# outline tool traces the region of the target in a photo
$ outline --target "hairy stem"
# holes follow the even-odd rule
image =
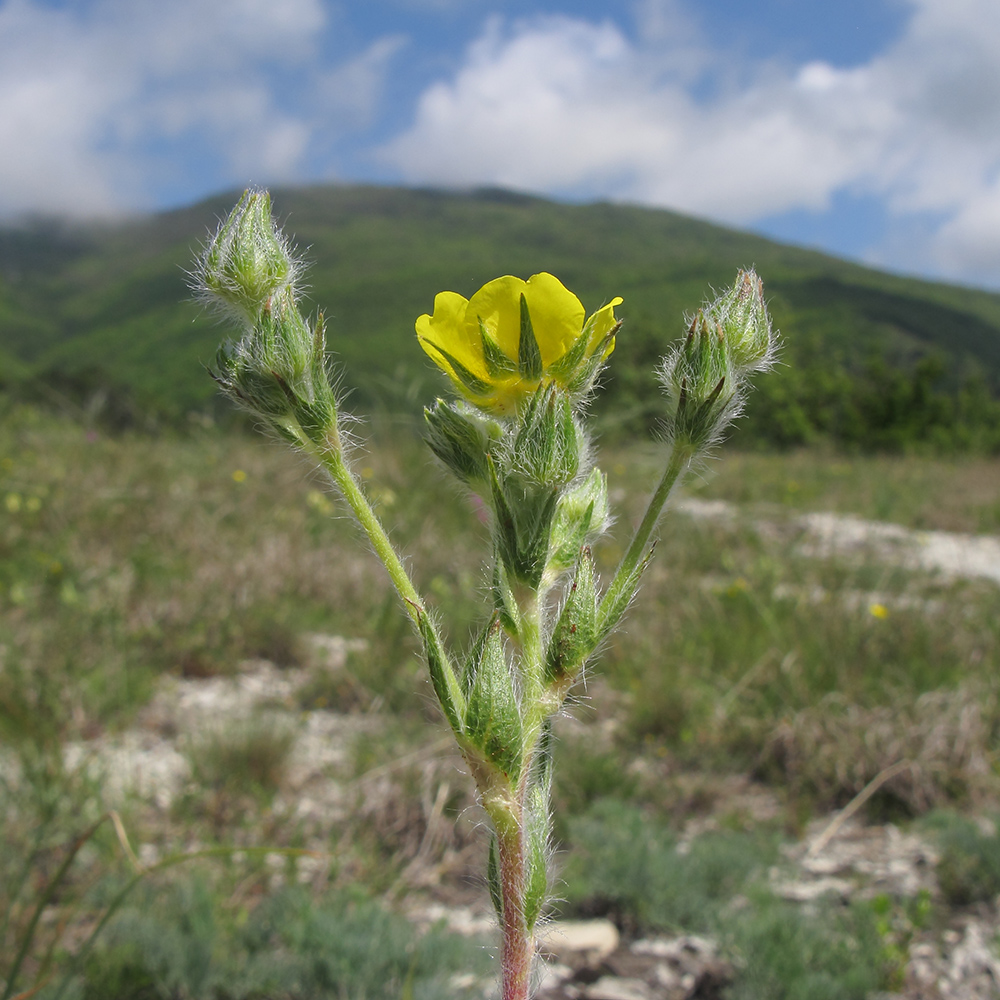
[[[344,460],[339,445],[321,448],[304,439],[301,446],[328,472],[366,534],[375,553],[385,567],[414,625],[418,626],[421,615],[427,617],[424,602],[392,544],[381,522],[374,511],[357,480]]]
[[[685,472],[695,452],[693,446],[685,440],[675,439],[668,462],[662,477],[651,497],[644,515],[632,538],[631,542],[616,571],[613,579],[601,602],[601,619],[607,615],[607,609],[615,609],[624,590],[629,587],[633,574],[646,554],[648,544],[668,498],[679,477]]]
[[[524,892],[526,883],[523,817],[523,806],[519,821],[503,832],[498,832],[498,853],[502,906],[501,930],[502,934],[501,962],[502,984],[501,1000],[526,1000],[529,996],[532,965],[534,954],[534,938],[527,928],[524,910]]]

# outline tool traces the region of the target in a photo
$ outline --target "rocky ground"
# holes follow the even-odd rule
[[[105,793],[111,805],[130,793],[144,798],[152,809],[167,811],[192,777],[183,741],[225,719],[253,718],[263,711],[293,718],[288,707],[301,676],[258,661],[233,678],[167,680],[136,728],[116,737],[75,744],[66,749],[71,760],[85,761],[106,779]],[[627,939],[607,920],[549,923],[542,937],[541,1000],[681,1000],[717,997],[733,976],[733,968],[712,939],[692,936]],[[934,845],[892,825],[865,826],[856,816],[842,813],[814,821],[801,841],[787,848],[784,862],[769,874],[775,894],[806,907],[829,893],[845,901],[880,893],[909,898],[924,890],[937,895]],[[291,807],[296,818],[306,823],[317,843],[323,843],[355,799],[342,777],[353,739],[383,724],[377,714],[295,713],[296,731],[285,784],[273,808]],[[942,936],[917,937],[910,945],[903,996],[912,1000],[976,1000],[1000,996],[1000,959],[996,945],[1000,919],[993,907],[958,915]],[[435,844],[435,802],[421,823],[421,845],[409,868],[410,891],[403,905],[414,921],[428,925],[444,919],[452,929],[465,934],[491,933],[494,921],[484,892],[442,884],[442,870],[462,864],[461,859],[444,857]],[[741,794],[749,811],[764,818],[778,807],[770,793],[735,778],[724,799],[729,804]],[[419,751],[457,782],[466,780],[440,741]],[[325,636],[314,641],[332,665],[344,662],[351,643]],[[321,860],[306,857],[299,862],[302,881],[313,879],[324,866]],[[145,864],[158,860],[154,844],[139,844],[136,852]],[[713,824],[711,814],[692,821],[687,836],[695,836]],[[366,797],[371,808],[380,793],[377,774],[370,776]]]
[[[307,678],[303,671],[279,670],[267,662],[251,662],[235,677],[167,679],[132,730],[67,746],[67,763],[89,767],[103,782],[106,802],[113,806],[134,795],[165,816],[192,783],[190,742],[224,725],[285,725],[293,735],[283,782],[271,809],[294,817],[316,844],[328,844],[330,833],[357,804],[360,782],[368,809],[395,793],[383,767],[358,775],[349,769],[353,744],[364,734],[378,733],[384,722],[376,712],[340,713],[319,709],[301,712],[295,694]],[[670,1000],[718,997],[731,980],[734,970],[715,940],[692,936],[625,939],[611,922],[600,921],[549,923],[543,936],[540,996],[546,1000]],[[842,813],[817,819],[770,874],[773,891],[805,908],[827,894],[847,901],[880,893],[911,898],[922,890],[937,895],[934,845],[892,825],[865,825],[852,805]],[[414,751],[405,764],[427,763],[434,774],[420,812],[418,840],[406,878],[405,909],[419,923],[444,920],[457,931],[479,934],[493,927],[488,901],[482,889],[449,891],[446,874],[463,866],[460,847],[448,843],[441,814],[451,789],[466,782],[448,741],[439,739]],[[1000,924],[995,905],[956,914],[945,931],[918,933],[909,944],[900,996],[916,1000],[974,1000],[1000,996],[1000,960],[996,945]],[[901,563],[950,575],[980,576],[1000,581],[1000,540],[935,532],[913,533],[893,526],[828,515],[807,515],[801,544],[820,553],[876,550]],[[314,656],[327,672],[340,671],[360,640],[315,635],[311,641]],[[778,808],[767,791],[735,777],[725,796],[746,795],[750,813]],[[730,517],[733,511],[724,504],[685,504],[692,517]],[[322,858],[305,858],[299,873],[304,881],[320,876]],[[156,844],[138,844],[136,853],[144,864],[157,860]],[[692,821],[689,837],[712,823],[711,814]]]

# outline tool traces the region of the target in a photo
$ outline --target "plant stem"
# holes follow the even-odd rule
[[[529,995],[534,945],[534,936],[527,929],[524,912],[525,862],[523,820],[523,805],[518,821],[503,831],[499,831],[497,840],[502,906],[501,930],[502,934],[501,964],[502,982],[501,1000],[527,1000]]]
[[[376,554],[385,567],[414,625],[418,625],[420,616],[428,616],[422,599],[394,548],[384,528],[343,457],[339,445],[321,448],[304,439],[302,445],[330,475],[365,532]]]
[[[664,506],[677,480],[687,468],[695,452],[694,448],[687,440],[675,439],[665,471],[650,500],[644,515],[634,534],[630,544],[617,569],[614,577],[601,602],[601,620],[605,617],[608,609],[613,609],[618,603],[625,588],[629,587],[635,570],[645,556],[650,537],[658,522]]]

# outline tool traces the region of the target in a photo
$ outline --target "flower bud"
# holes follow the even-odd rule
[[[206,300],[218,303],[245,327],[239,343],[225,345],[218,351],[213,378],[237,403],[262,417],[284,438],[299,445],[306,439],[324,447],[341,448],[337,425],[337,407],[326,360],[325,327],[321,314],[311,327],[297,308],[294,285],[297,265],[271,215],[269,194],[259,191],[247,191],[206,249],[195,277],[196,291]]]
[[[432,451],[462,482],[481,493],[489,491],[489,474],[487,456],[496,445],[503,431],[496,421],[463,402],[448,402],[438,398],[433,406],[424,410],[427,429],[427,442]]]
[[[560,686],[565,690],[575,679],[586,659],[594,650],[600,640],[598,621],[598,607],[595,574],[592,556],[589,548],[584,548],[579,555],[575,577],[569,589],[560,615],[549,642],[545,657],[545,674],[547,682]]]
[[[248,189],[209,243],[200,261],[195,277],[196,290],[202,295],[229,310],[250,325],[254,325],[278,291],[291,289],[299,267],[291,255],[287,242],[272,218],[270,197],[268,192]]]
[[[685,440],[697,450],[716,442],[726,427],[741,412],[747,375],[772,367],[776,343],[764,301],[761,280],[752,271],[740,271],[733,287],[697,313],[690,323],[687,335],[662,361],[658,373],[669,404],[664,424],[669,438]]]
[[[585,437],[576,422],[569,397],[554,386],[538,389],[519,417],[519,425],[513,444],[510,465],[512,472],[528,484],[544,487],[561,488],[574,479],[579,468],[581,453],[585,445]]]
[[[773,364],[776,343],[764,299],[762,282],[752,269],[739,272],[735,284],[705,310],[706,321],[721,331],[728,349],[729,361],[736,370],[747,373],[768,370]]]
[[[550,548],[547,571],[557,573],[573,568],[576,564],[582,547],[595,541],[607,529],[609,516],[606,478],[596,466],[591,471],[587,478],[562,494],[559,499],[551,533]]]
[[[737,373],[731,366],[723,333],[700,311],[692,322],[687,335],[662,361],[658,373],[669,405],[664,421],[668,438],[674,440],[683,439],[697,449],[715,442],[726,426],[739,412],[742,401]]]

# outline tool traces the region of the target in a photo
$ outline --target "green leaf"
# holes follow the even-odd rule
[[[537,783],[529,791],[525,814],[525,853],[526,873],[523,905],[525,922],[530,933],[544,907],[548,894],[548,845],[550,830],[550,821],[548,805],[548,784]]]
[[[588,548],[584,548],[580,555],[575,576],[546,650],[545,665],[546,680],[550,683],[560,683],[576,675],[602,638],[598,628],[596,584],[592,554]]]
[[[465,734],[468,741],[482,752],[485,758],[513,781],[517,779],[523,759],[523,734],[520,710],[504,648],[504,643],[499,621],[494,621],[489,629],[469,692],[465,721]]]
[[[502,626],[511,638],[518,639],[520,631],[520,611],[508,581],[502,560],[498,553],[494,559],[491,586],[494,606]]]
[[[490,838],[489,851],[487,865],[487,880],[490,896],[497,915],[498,920],[502,925],[503,915],[503,904],[499,865],[497,836],[493,834]]]
[[[423,642],[433,687],[446,718],[456,735],[462,735],[462,719],[466,710],[466,701],[450,661],[425,611],[420,608],[415,608],[418,626]]]
[[[636,594],[643,575],[651,559],[655,544],[649,549],[643,560],[634,568],[613,600],[609,602],[608,593],[600,604],[598,615],[598,642],[602,641],[619,623]]]

